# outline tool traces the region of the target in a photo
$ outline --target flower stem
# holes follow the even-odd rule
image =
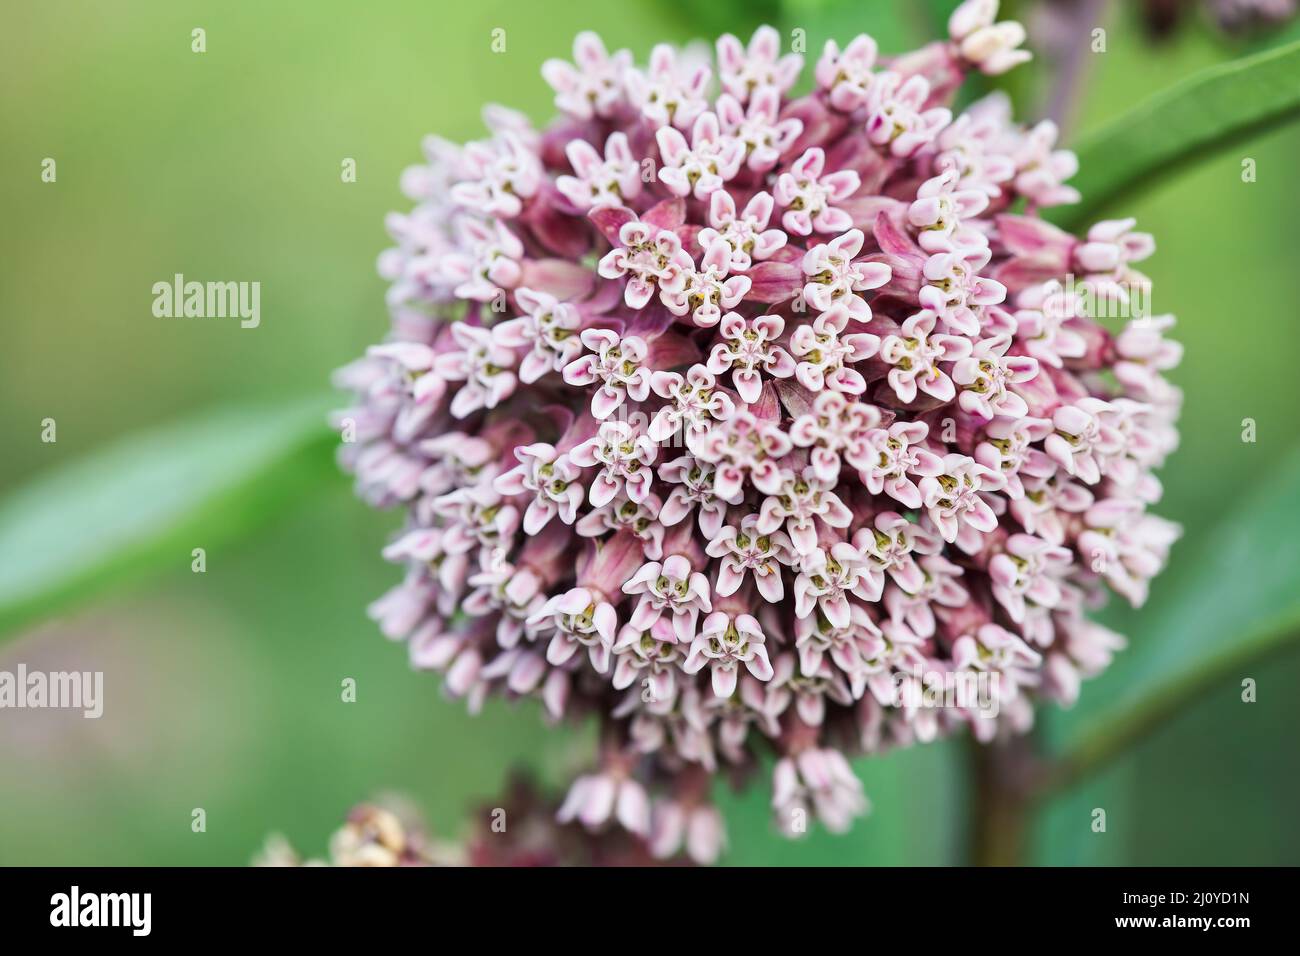
[[[969,858],[973,864],[983,866],[1013,866],[1027,864],[1030,845],[1029,828],[1033,818],[1031,803],[1036,789],[1034,783],[1038,776],[1038,760],[1031,737],[1019,736],[985,746],[970,737],[969,744],[974,794],[970,835]]]

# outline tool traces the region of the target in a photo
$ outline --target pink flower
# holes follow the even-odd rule
[[[881,263],[853,261],[861,251],[864,241],[864,234],[859,229],[851,229],[832,241],[809,249],[802,261],[803,272],[808,278],[803,288],[803,295],[808,304],[819,311],[829,311],[835,304],[843,305],[851,318],[863,322],[871,318],[870,308],[858,293],[879,288],[887,283],[891,277],[891,267]]]
[[[996,690],[1001,701],[1014,699],[1022,687],[1031,686],[1039,681],[1036,671],[1042,656],[1009,631],[995,624],[985,624],[973,633],[958,638],[953,644],[953,664],[956,669],[995,673],[1001,679]]]
[[[693,260],[681,247],[681,242],[676,234],[639,221],[630,221],[621,226],[618,237],[621,245],[614,248],[600,260],[597,269],[599,275],[605,279],[629,278],[625,290],[625,302],[630,309],[642,309],[657,293],[675,295],[685,287],[687,276],[695,270]]]
[[[450,331],[461,351],[443,353],[434,360],[434,371],[445,381],[463,383],[456,391],[450,406],[451,415],[462,419],[481,409],[493,408],[514,392],[518,381],[514,371],[517,359],[514,351],[496,342],[490,330],[458,322]]]
[[[679,62],[677,54],[668,44],[658,44],[651,51],[648,71],[631,68],[625,73],[627,93],[632,104],[640,110],[643,117],[658,127],[672,125],[682,129],[689,128],[699,115],[707,109],[706,93],[711,76],[711,69],[705,64],[692,65],[684,60]]]
[[[785,349],[776,344],[784,330],[784,320],[778,315],[766,315],[748,320],[735,313],[730,313],[722,319],[719,331],[722,340],[714,345],[707,364],[708,370],[717,376],[731,370],[733,385],[744,402],[752,404],[758,401],[762,387],[762,372],[774,378],[787,378],[794,374],[796,364]]]
[[[726,393],[717,389],[714,374],[703,365],[695,364],[683,375],[673,372],[654,372],[651,376],[651,387],[655,394],[669,402],[660,409],[650,424],[648,435],[654,442],[664,442],[683,430],[687,438],[701,438],[710,430],[713,422],[726,420],[734,411],[734,403]]]
[[[1044,120],[1023,136],[1019,146],[1012,155],[1016,164],[1017,174],[1014,180],[1015,189],[1039,206],[1047,207],[1078,202],[1081,195],[1073,188],[1062,184],[1078,170],[1078,163],[1074,153],[1067,150],[1053,150],[1059,130],[1051,120]]]
[[[1099,399],[1085,398],[1072,405],[1060,406],[1053,415],[1052,420],[1055,431],[1044,440],[1044,451],[1071,475],[1076,475],[1087,484],[1097,484],[1100,480],[1107,457],[1118,452],[1124,445],[1123,438],[1110,422],[1113,406]]]
[[[773,673],[765,644],[765,635],[757,620],[751,615],[742,613],[733,615],[718,610],[705,618],[699,634],[693,640],[684,668],[688,674],[695,673],[707,666],[710,670],[713,693],[720,698],[728,698],[734,694],[741,666],[760,681],[770,680]]]
[[[952,379],[960,388],[959,403],[962,408],[988,421],[999,415],[1019,419],[1028,415],[1028,406],[1024,399],[1011,389],[1012,385],[1027,381],[1039,373],[1037,360],[1027,356],[1006,355],[1012,340],[1010,334],[990,337],[974,343],[972,355],[956,362],[952,370]]]
[[[888,384],[901,402],[910,403],[916,400],[918,389],[942,402],[952,401],[956,396],[955,386],[947,371],[941,365],[969,357],[972,343],[964,337],[935,333],[938,316],[930,310],[924,310],[911,316],[903,324],[899,335],[886,336],[880,344],[880,358],[892,367],[888,374]]]
[[[622,338],[615,332],[603,329],[588,329],[581,333],[581,343],[593,353],[584,355],[564,367],[563,375],[567,384],[579,386],[601,384],[591,399],[591,412],[598,419],[606,419],[629,398],[643,402],[650,392],[650,371],[643,366],[648,350],[645,341],[635,336]]]
[[[659,478],[671,488],[659,515],[660,521],[666,526],[676,525],[698,507],[698,521],[700,529],[706,537],[715,536],[722,525],[726,510],[726,504],[714,489],[716,471],[713,464],[687,454],[659,466]]]
[[[613,605],[599,592],[589,588],[578,587],[550,598],[527,619],[527,624],[537,629],[539,633],[551,632],[553,636],[547,650],[547,660],[554,666],[562,666],[583,648],[587,649],[591,665],[597,672],[603,674],[608,672],[617,619]]]
[[[922,184],[918,190],[916,200],[908,207],[907,216],[909,224],[918,230],[918,244],[929,253],[951,252],[964,247],[978,247],[987,245],[987,237],[969,226],[963,226],[963,220],[975,218],[987,208],[989,197],[982,189],[960,188],[960,176],[957,168],[949,167],[944,172]]]
[[[1065,291],[1058,280],[1051,281],[1027,288],[1020,293],[1016,300],[1018,308],[1014,314],[1017,338],[1022,340],[1029,355],[1041,362],[1056,368],[1062,367],[1065,359],[1082,358],[1087,352],[1087,342],[1077,329],[1082,314],[1077,294]]]
[[[793,565],[795,560],[794,551],[789,537],[782,531],[763,532],[759,527],[760,515],[750,513],[741,520],[739,527],[727,526],[720,529],[707,546],[706,553],[719,561],[716,591],[720,596],[729,596],[735,593],[744,582],[746,574],[752,572],[757,591],[767,602],[778,603],[785,597],[780,567]]]
[[[609,532],[626,532],[641,541],[646,557],[657,560],[661,557],[666,527],[657,519],[663,505],[657,495],[650,494],[638,502],[622,494],[603,505],[597,507],[575,523],[575,531],[583,537],[602,538]]]
[[[685,275],[685,283],[680,291],[662,294],[663,303],[673,314],[683,316],[689,313],[695,325],[707,328],[717,325],[724,311],[729,311],[737,307],[751,287],[751,278],[741,275],[726,277],[731,261],[731,248],[725,241],[718,238],[707,248],[699,269],[693,269]]]
[[[520,214],[525,201],[537,193],[543,178],[542,167],[535,153],[525,145],[518,135],[507,133],[491,141],[467,144],[462,159],[469,178],[451,187],[452,200],[463,207],[493,216],[512,218]]]
[[[625,593],[641,596],[629,622],[641,631],[648,630],[665,612],[669,615],[679,641],[688,643],[694,639],[699,613],[711,611],[710,588],[705,575],[693,569],[689,560],[680,554],[673,554],[661,562],[648,562],[622,587]]]
[[[641,189],[640,169],[631,152],[626,135],[616,131],[608,137],[603,158],[587,141],[577,139],[570,141],[564,150],[576,175],[556,177],[555,186],[580,210],[586,211],[592,208],[624,206],[625,202],[638,196]]]
[[[827,40],[822,56],[816,66],[816,81],[819,87],[827,92],[830,105],[843,112],[850,113],[865,105],[876,75],[873,71],[878,53],[877,43],[869,36],[861,33],[841,52],[835,40]]]
[[[649,437],[627,422],[614,420],[602,422],[595,435],[575,446],[568,454],[570,462],[580,468],[596,467],[600,469],[590,486],[589,499],[593,506],[600,507],[609,503],[621,492],[634,502],[641,502],[647,499],[653,475],[653,465],[659,448]]]
[[[737,215],[735,203],[730,193],[723,189],[714,192],[710,198],[709,226],[700,230],[697,240],[703,248],[709,248],[719,239],[725,241],[730,249],[729,271],[746,271],[756,262],[769,258],[787,243],[787,236],[780,230],[767,228],[773,207],[772,196],[764,192],[757,193],[749,200],[741,214]]]
[[[805,821],[810,808],[832,833],[846,833],[854,818],[866,813],[869,807],[861,783],[839,751],[808,749],[793,757],[785,757],[777,763],[774,774],[772,802],[780,829],[792,835],[804,832]]]
[[[880,412],[876,407],[847,399],[841,392],[827,390],[817,393],[810,409],[795,419],[790,432],[790,437],[796,446],[810,449],[811,466],[814,473],[821,481],[832,482],[838,480],[843,456],[863,447],[881,419]]]
[[[554,296],[519,287],[515,292],[515,299],[527,315],[502,322],[492,327],[491,332],[495,344],[509,348],[526,348],[530,350],[519,363],[518,379],[525,384],[532,384],[551,371],[560,371],[580,354],[582,347],[579,331],[580,319],[576,309],[571,304],[558,302]]]
[[[884,511],[876,515],[872,525],[856,532],[852,540],[853,546],[890,575],[891,579],[906,592],[915,593],[923,587],[925,576],[912,554],[929,555],[940,553],[943,543],[936,534],[920,525],[910,522],[896,512]]]
[[[977,446],[973,457],[982,465],[1003,475],[1006,482],[1006,494],[1012,501],[1023,498],[1025,494],[1024,479],[1050,477],[1057,467],[1045,453],[1034,445],[1052,433],[1052,425],[1048,420],[1031,418],[996,418],[985,426],[985,440]]]
[[[502,496],[486,482],[464,486],[434,499],[430,506],[432,513],[444,521],[442,544],[448,553],[461,554],[476,548],[494,549],[502,546],[508,551],[520,522],[518,510],[503,500]]]
[[[531,494],[533,498],[526,507],[522,524],[525,534],[536,535],[552,518],[559,516],[565,524],[573,524],[584,495],[580,466],[573,462],[568,455],[559,453],[555,447],[544,443],[536,443],[514,449],[518,465],[496,478],[493,485],[498,494],[509,497]]]
[[[1027,534],[1013,534],[1007,541],[1004,552],[993,557],[989,564],[989,576],[993,583],[993,595],[1007,611],[1013,621],[1020,623],[1025,619],[1027,600],[1040,608],[1054,609],[1061,600],[1061,590],[1058,577],[1071,565],[1072,556],[1069,550]]]
[[[920,304],[943,320],[951,331],[971,336],[980,334],[981,322],[972,307],[995,305],[1006,299],[1006,288],[1002,284],[979,274],[988,263],[991,253],[987,246],[962,247],[959,251],[936,253],[928,258],[923,267],[924,284],[918,294]]]
[[[1133,499],[1109,498],[1094,503],[1083,514],[1084,531],[1078,537],[1077,548],[1090,559],[1092,569],[1101,574],[1109,585],[1136,607],[1142,605],[1146,600],[1149,582],[1165,565],[1170,547],[1182,533],[1178,526],[1154,515],[1145,514],[1142,503]]]
[[[863,332],[845,334],[852,316],[849,306],[841,301],[820,314],[809,324],[799,325],[790,337],[789,347],[796,361],[795,376],[803,386],[816,393],[824,388],[856,395],[865,391],[866,383],[862,375],[850,366],[876,354],[880,346],[879,337]]]
[[[475,481],[485,468],[493,465],[497,452],[493,443],[487,439],[469,435],[462,432],[449,432],[439,437],[427,439],[419,443],[419,450],[430,458],[429,466],[420,478],[420,489],[426,493],[434,495],[443,494],[461,485]]]
[[[482,683],[499,682],[512,694],[528,695],[536,692],[548,679],[548,674],[564,673],[550,668],[544,655],[531,646],[521,645],[507,648],[480,668],[477,673],[477,680]]]
[[[625,830],[646,837],[650,827],[650,804],[644,788],[636,781],[621,774],[605,773],[579,777],[574,781],[564,802],[556,814],[560,822],[577,821],[589,829],[597,829],[614,818]]]
[[[1031,52],[1017,49],[1026,37],[1024,28],[1014,20],[994,23],[999,5],[998,0],[965,0],[951,15],[948,26],[951,39],[959,45],[961,56],[986,74],[995,75],[1003,73],[1032,58]]]
[[[846,462],[859,470],[859,476],[872,495],[884,493],[908,508],[919,508],[923,499],[915,478],[938,476],[942,469],[942,459],[921,445],[929,433],[926,423],[898,421],[888,427],[871,429],[859,445],[851,448],[845,458]]]
[[[1079,244],[1074,251],[1074,261],[1086,271],[1092,273],[1113,273],[1120,270],[1129,263],[1145,259],[1155,252],[1155,242],[1150,234],[1131,231],[1137,220],[1135,218],[1099,222],[1089,229],[1086,242]]]
[[[780,56],[780,35],[774,28],[764,25],[757,28],[746,49],[734,35],[726,34],[719,38],[716,45],[719,76],[723,89],[743,104],[755,90],[766,87],[774,88],[777,93],[784,94],[793,85],[802,68],[803,58],[797,52]]]
[[[1064,471],[1054,471],[1050,474],[1032,477],[1023,482],[1024,496],[1010,501],[1009,511],[1028,533],[1042,537],[1056,545],[1066,540],[1066,524],[1070,515],[1085,511],[1093,502],[1093,496],[1086,488],[1072,481]]]
[[[1172,327],[1175,321],[1172,314],[1132,320],[1115,340],[1115,349],[1119,358],[1114,367],[1116,376],[1132,397],[1175,408],[1181,403],[1178,394],[1160,374],[1179,365],[1183,351],[1180,344],[1165,338],[1163,333]]]
[[[690,144],[673,126],[661,126],[655,133],[663,163],[658,178],[675,196],[691,196],[703,200],[736,175],[745,156],[744,146],[740,141],[722,134],[717,115],[711,112],[704,112],[694,121]]]
[[[835,493],[836,479],[821,479],[810,465],[800,474],[786,472],[776,493],[768,495],[763,500],[756,529],[764,534],[772,534],[783,528],[797,554],[803,556],[811,555],[817,547],[819,530],[822,525],[832,528],[845,528],[851,523],[852,514]]]
[[[829,173],[825,172],[825,153],[821,148],[814,147],[809,149],[792,165],[791,170],[778,176],[774,194],[775,201],[787,208],[782,218],[782,224],[787,231],[803,236],[809,235],[815,230],[819,232],[840,233],[853,226],[851,215],[833,205],[853,195],[860,187],[860,176],[852,169]]]
[[[488,303],[518,285],[523,275],[519,262],[524,256],[524,248],[516,236],[500,221],[485,222],[469,217],[461,217],[456,222],[456,230],[459,234],[460,249],[443,257],[440,261],[441,275],[450,283],[455,284],[454,292],[456,296]]]
[[[922,478],[920,488],[928,515],[945,541],[954,543],[962,526],[968,526],[978,532],[987,534],[997,527],[997,516],[981,492],[997,491],[1004,481],[999,474],[988,469],[969,457],[955,453],[944,456],[942,472],[936,476]]]
[[[774,494],[780,489],[782,479],[777,461],[792,448],[791,440],[775,421],[756,418],[747,407],[738,409],[727,421],[719,423],[703,438],[693,443],[692,450],[696,456],[717,466],[713,483],[714,492],[720,499],[737,504],[743,495],[743,484],[746,478],[757,490],[767,494]]]
[[[828,549],[817,548],[801,559],[800,570],[795,583],[795,615],[800,618],[806,617],[816,609],[835,627],[847,627],[850,621],[850,593],[867,602],[877,602],[882,595],[884,576],[860,551],[847,542],[838,542]]]
[[[888,675],[891,665],[882,659],[888,642],[884,640],[880,629],[863,604],[850,604],[850,619],[847,626],[835,627],[823,615],[815,614],[795,621],[795,647],[798,654],[800,672],[807,676],[826,673],[829,664],[843,674],[849,685],[850,697],[859,700],[877,675]]]
[[[1000,142],[1005,135],[1010,108],[1004,93],[998,92],[976,102],[941,133],[936,142],[939,152],[935,159],[935,171],[951,170],[957,174],[956,189],[977,189],[992,198],[1002,195],[1002,186],[1013,178],[1016,172],[1015,160],[1000,150]]]
[[[844,674],[825,660],[812,672],[798,670],[795,654],[783,653],[774,662],[774,673],[768,689],[770,698],[769,711],[784,710],[792,703],[799,720],[809,727],[823,727],[828,709],[835,706],[846,707],[852,704],[854,699]]]
[[[671,704],[676,698],[678,676],[682,671],[685,658],[685,646],[680,643],[673,625],[673,618],[660,616],[646,629],[630,623],[623,626],[613,647],[616,662],[612,679],[613,686],[621,691],[639,680],[642,684],[643,691],[649,702]]]
[[[720,812],[710,804],[686,804],[676,801],[663,800],[655,804],[652,813],[651,853],[658,858],[670,858],[684,847],[689,857],[697,863],[707,865],[716,862],[726,846],[725,828]]]
[[[545,603],[546,597],[543,591],[546,583],[530,568],[518,568],[503,561],[499,566],[486,568],[471,576],[467,581],[474,589],[462,603],[461,608],[466,614],[473,616],[498,615],[496,642],[504,649],[513,648],[524,634],[527,619]]]
[[[866,133],[872,143],[887,150],[893,157],[904,158],[913,156],[922,148],[932,143],[951,120],[951,112],[944,107],[924,108],[930,93],[930,85],[923,76],[915,75],[905,78],[897,73],[888,71],[876,75],[867,93],[867,116]]]
[[[780,118],[780,94],[774,86],[759,87],[749,100],[747,108],[743,107],[741,101],[728,94],[720,96],[717,103],[718,120],[724,137],[741,144],[743,148],[742,162],[752,172],[766,172],[774,167],[804,129],[802,121],[795,117]]]
[[[542,67],[542,75],[556,92],[555,103],[557,108],[579,119],[586,120],[594,116],[609,117],[625,96],[624,77],[632,62],[631,54],[623,49],[610,56],[604,44],[595,33],[586,30],[575,38],[573,53],[576,66],[558,59],[547,60]]]
[[[917,562],[923,573],[924,579],[917,590],[909,592],[896,585],[886,589],[884,603],[892,621],[903,626],[920,638],[928,638],[934,635],[936,627],[935,609],[959,608],[969,603],[970,595],[958,579],[964,576],[963,568],[934,553],[923,557]]]

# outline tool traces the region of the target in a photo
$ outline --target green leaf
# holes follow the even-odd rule
[[[1051,210],[1047,217],[1069,230],[1088,224],[1106,207],[1183,168],[1245,139],[1300,117],[1300,41],[1208,68],[1155,95],[1082,140],[1074,147],[1079,159],[1079,173],[1070,181],[1084,197],[1078,205]]]
[[[1293,455],[1249,498],[1223,520],[1198,553],[1174,554],[1171,570],[1156,582],[1150,603],[1131,617],[1130,647],[1119,653],[1104,675],[1086,684],[1076,708],[1048,715],[1053,748],[1064,755],[1062,768],[1048,780],[1051,787],[1065,786],[1108,761],[1163,720],[1218,683],[1226,693],[1240,694],[1241,669],[1249,662],[1300,639],[1300,511],[1295,502],[1300,483],[1300,455]]]
[[[106,586],[158,567],[188,568],[193,547],[210,551],[291,506],[336,472],[329,451],[337,441],[325,424],[328,403],[321,397],[277,406],[227,408],[134,435],[71,465],[37,477],[0,501],[0,636],[39,618],[62,610]]]

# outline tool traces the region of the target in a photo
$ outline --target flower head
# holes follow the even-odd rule
[[[711,775],[775,760],[773,806],[783,829],[796,835],[811,815],[838,832],[868,807],[847,756],[969,729],[981,741],[1023,729],[1040,701],[1072,702],[1123,643],[1086,618],[1107,588],[1139,605],[1166,560],[1178,528],[1150,513],[1161,493],[1154,472],[1176,446],[1179,391],[1166,377],[1182,357],[1165,315],[1106,330],[1081,307],[1088,294],[1121,304],[1155,242],[1130,219],[1104,220],[1078,239],[1041,219],[1042,208],[1074,201],[1075,159],[1052,124],[1015,125],[1007,97],[994,93],[953,114],[963,76],[1000,73],[1027,59],[1020,25],[997,19],[997,0],[965,0],[952,15],[945,40],[887,59],[869,35],[825,44],[810,93],[792,98],[803,62],[771,27],[718,41],[716,62],[660,44],[643,67],[584,32],[568,60],[542,66],[562,118],[542,132],[503,107],[484,111],[490,136],[460,148],[433,137],[401,184],[417,208],[387,221],[395,246],[379,258],[393,319],[391,335],[336,377],[356,398],[335,420],[350,438],[340,455],[366,501],[406,509],[407,524],[383,553],[406,573],[369,611],[385,635],[407,641],[413,666],[443,672],[448,693],[477,707],[489,696],[538,698],[549,718],[595,714],[603,731],[593,765],[572,787],[559,816],[591,832],[626,830],[656,853],[715,860],[726,842],[707,792]],[[1009,719],[991,720],[978,708],[927,704],[934,679],[992,681]]]

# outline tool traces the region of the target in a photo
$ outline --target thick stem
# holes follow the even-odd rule
[[[969,857],[973,864],[983,866],[1010,866],[1027,864],[1030,845],[1029,828],[1033,818],[1031,805],[1037,766],[1031,738],[1019,736],[985,746],[972,738],[969,743],[974,787]]]
[[[1045,110],[1045,115],[1057,123],[1061,141],[1065,140],[1083,90],[1092,55],[1088,39],[1093,29],[1100,26],[1107,0],[1079,0],[1062,15],[1064,21],[1061,25],[1062,34],[1069,38],[1060,54],[1059,66]]]

